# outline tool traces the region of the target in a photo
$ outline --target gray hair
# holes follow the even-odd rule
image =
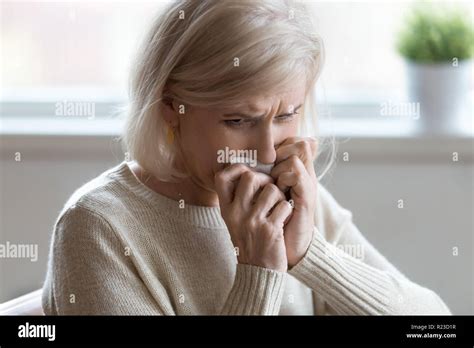
[[[315,85],[320,75],[324,59],[324,48],[322,40],[315,32],[311,17],[305,5],[299,1],[283,0],[176,0],[168,4],[155,20],[138,54],[132,73],[124,133],[122,139],[131,159],[162,181],[178,181],[188,175],[176,170],[173,165],[178,152],[177,144],[168,144],[166,140],[168,127],[160,112],[162,101],[173,99],[183,105],[216,107],[237,106],[250,97],[284,91],[297,79],[305,79],[307,95],[299,128],[299,136],[316,136],[316,114]],[[325,174],[334,160],[334,141],[333,150],[321,176]],[[320,153],[323,148],[320,140]]]

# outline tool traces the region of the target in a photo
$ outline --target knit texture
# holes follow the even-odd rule
[[[315,221],[312,242],[302,260],[286,273],[251,265],[239,264],[225,223],[221,216],[219,207],[195,206],[171,199],[150,189],[138,180],[125,161],[86,184],[75,192],[65,205],[54,226],[42,301],[44,313],[49,315],[326,315],[433,314],[452,314],[436,293],[411,281],[386,260],[363,236],[353,223],[351,212],[341,207],[323,185],[318,184]]]

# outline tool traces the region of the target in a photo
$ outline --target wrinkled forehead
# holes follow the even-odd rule
[[[300,84],[289,90],[283,92],[272,94],[264,94],[257,96],[251,96],[240,101],[229,105],[223,105],[221,109],[233,109],[238,108],[239,110],[251,113],[260,113],[273,111],[280,112],[289,112],[305,102],[306,90],[305,86]]]

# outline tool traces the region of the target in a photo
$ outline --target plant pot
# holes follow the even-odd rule
[[[420,116],[417,121],[418,125],[417,127],[420,132],[431,133],[449,133],[462,131],[470,124],[472,128],[472,114],[468,111],[470,108],[468,104],[469,100],[468,95],[472,74],[472,60],[459,61],[456,67],[452,62],[432,64],[421,64],[410,61],[406,62],[408,77],[408,96],[411,103],[419,103]]]

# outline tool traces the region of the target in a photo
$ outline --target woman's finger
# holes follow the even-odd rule
[[[282,201],[276,205],[268,219],[269,220],[278,225],[283,226],[288,217],[290,217],[294,208],[292,206],[288,201],[284,200]]]
[[[306,181],[311,181],[311,178],[302,162],[299,158],[294,155],[293,154],[290,158],[284,161],[279,164],[273,169],[271,173],[272,177],[276,179],[277,185],[284,193],[289,188],[291,188],[293,193],[299,196],[303,196],[309,192],[305,192],[305,186],[302,184]]]
[[[233,201],[235,188],[239,180],[242,173],[250,171],[248,167],[242,164],[233,164],[216,173],[214,178],[215,182],[214,181],[216,191],[219,197],[219,201],[224,204],[229,204]]]
[[[261,188],[265,185],[273,182],[273,178],[271,176],[261,173],[255,172],[251,170],[243,173],[240,178],[236,189],[234,198],[233,203],[236,203],[243,207],[250,207],[251,204],[254,197]]]
[[[308,138],[304,138],[300,140],[298,140],[294,143],[287,143],[277,148],[276,155],[276,162],[277,164],[287,159],[292,155],[296,155],[301,159],[308,171],[314,170],[313,163],[317,156],[318,143],[316,139]]]
[[[296,185],[298,180],[298,176],[293,172],[284,172],[282,173],[281,173],[277,180],[276,185],[282,192],[286,192],[292,187]]]
[[[254,205],[252,208],[252,213],[261,217],[261,218],[265,218],[274,207],[277,203],[286,198],[284,194],[277,187],[277,186],[271,183],[267,183],[264,187],[256,200]]]
[[[270,174],[276,181],[282,173],[287,172],[292,172],[297,174],[298,175],[302,175],[306,172],[306,168],[303,163],[298,156],[295,155],[291,155],[290,157],[276,165],[272,170]]]

